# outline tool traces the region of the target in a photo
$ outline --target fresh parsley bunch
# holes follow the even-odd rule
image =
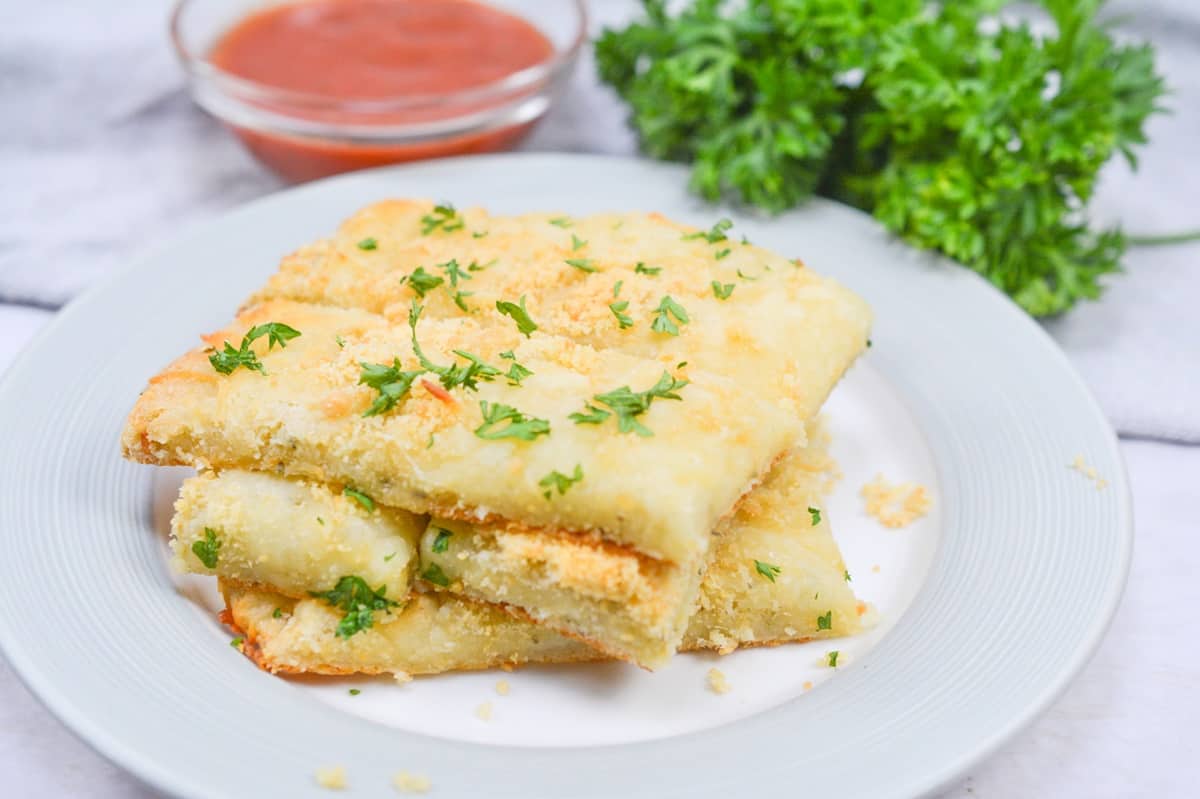
[[[819,192],[869,211],[892,231],[919,247],[942,251],[985,276],[1033,315],[1051,315],[1100,294],[1099,276],[1117,270],[1126,242],[1119,230],[1092,231],[1085,216],[1100,168],[1118,152],[1136,167],[1134,147],[1145,142],[1143,126],[1164,90],[1149,46],[1118,44],[1096,16],[1101,0],[1042,0],[1055,30],[1045,37],[1003,15],[1000,0],[958,0],[932,4],[922,0],[696,0],[676,16],[668,13],[666,0],[643,0],[647,20],[604,33],[595,46],[599,73],[627,102],[644,151],[657,158],[692,162],[692,189],[710,200],[727,194],[770,211],[784,210]]]

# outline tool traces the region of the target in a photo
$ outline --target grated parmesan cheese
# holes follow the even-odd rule
[[[865,502],[866,512],[877,519],[884,527],[897,528],[906,526],[926,514],[931,506],[932,502],[925,488],[919,484],[909,483],[889,484],[882,475],[877,475],[875,479],[862,487],[861,494]]]

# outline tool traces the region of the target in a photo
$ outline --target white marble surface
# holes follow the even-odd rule
[[[51,310],[141,248],[169,236],[171,230],[277,188],[279,182],[259,170],[220,129],[189,105],[162,36],[163,5],[153,0],[106,5],[102,22],[98,6],[50,0],[37,4],[0,4],[0,284],[0,343],[0,372],[52,314]],[[948,797],[1166,797],[1198,795],[1200,752],[1193,726],[1200,718],[1200,627],[1193,619],[1200,565],[1200,447],[1127,438],[1122,444],[1133,485],[1138,538],[1129,586],[1111,631],[1082,675],[1044,717],[949,791]],[[1119,430],[1140,438],[1200,440],[1200,246],[1131,252],[1127,273],[1114,279],[1107,297],[1047,326],[1097,394]],[[1109,171],[1097,203],[1100,215],[1141,233],[1200,227],[1200,8],[1191,0],[1125,1],[1114,6],[1134,16],[1130,28],[1155,39],[1174,89],[1174,116],[1155,119],[1139,175],[1117,167]],[[150,792],[90,751],[46,713],[0,660],[0,796],[139,796]],[[615,100],[594,86],[585,61],[573,89],[523,148],[626,153],[634,147]],[[601,0],[593,5],[601,21],[628,14],[627,0]]]

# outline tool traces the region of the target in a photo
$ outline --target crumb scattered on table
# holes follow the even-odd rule
[[[316,781],[320,787],[330,790],[343,790],[347,785],[345,768],[341,766],[328,767],[318,768],[315,773],[315,777]]]
[[[863,486],[860,493],[864,500],[867,513],[874,517],[885,527],[894,528],[904,527],[926,514],[931,506],[932,502],[925,487],[914,483],[891,484],[880,474],[873,481]]]
[[[495,690],[498,695],[505,696],[509,695],[510,689],[509,683],[505,680],[499,680],[495,685]]]
[[[422,775],[410,773],[406,771],[401,771],[393,776],[393,785],[397,791],[407,793],[424,793],[428,792],[431,786],[431,781],[426,777]]]
[[[484,702],[475,709],[475,714],[481,721],[487,721],[491,719],[492,715],[492,706],[491,702]]]
[[[710,668],[707,673],[707,681],[709,689],[714,693],[719,695],[727,693],[731,690],[731,686],[728,681],[726,676],[723,672],[716,668]]]
[[[407,672],[401,671],[393,672],[393,679],[399,684],[403,685],[413,681],[412,675]]]

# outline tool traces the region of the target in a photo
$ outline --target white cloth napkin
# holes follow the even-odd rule
[[[95,8],[60,1],[10,7],[0,13],[0,171],[0,302],[57,308],[142,248],[169,237],[179,227],[279,188],[283,185],[253,162],[224,130],[190,103],[180,71],[166,42],[166,8],[156,0],[141,0]],[[1113,278],[1105,298],[1046,324],[1086,379],[1121,433],[1200,444],[1200,245],[1131,251],[1127,259],[1128,274]],[[1128,1],[1113,8],[1134,18],[1126,27],[1135,36],[1152,36],[1175,94],[1169,101],[1176,114],[1155,119],[1140,173],[1133,177],[1119,164],[1109,170],[1097,203],[1098,216],[1140,233],[1200,227],[1200,7],[1188,0]],[[637,143],[624,124],[622,106],[612,93],[597,84],[590,55],[582,60],[571,87],[522,149],[634,154]],[[592,2],[594,28],[618,23],[637,11],[631,0]]]

